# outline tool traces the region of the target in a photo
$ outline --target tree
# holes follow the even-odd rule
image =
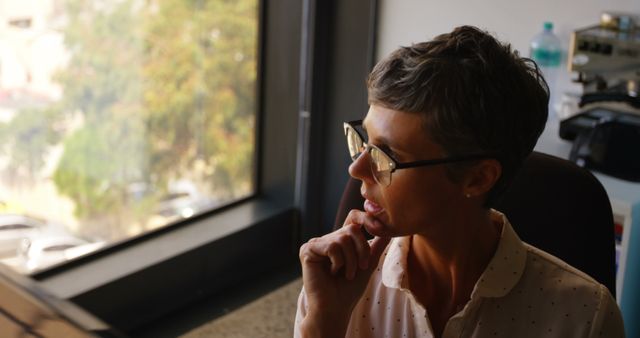
[[[70,54],[68,65],[57,73],[55,79],[63,88],[63,99],[46,109],[22,110],[9,124],[0,126],[1,151],[10,156],[13,172],[36,171],[43,166],[46,153],[51,146],[62,144],[64,151],[52,177],[58,191],[74,201],[76,214],[85,234],[114,239],[130,233],[132,224],[144,224],[160,199],[167,194],[170,182],[185,177],[198,184],[202,192],[223,201],[250,193],[253,171],[257,58],[257,0],[106,0],[100,1],[66,0],[63,32],[65,45]],[[132,193],[133,187],[148,187],[142,195]]]
[[[52,144],[58,143],[62,135],[61,130],[56,117],[55,109],[37,109],[32,108],[23,110],[7,123],[0,124],[0,152],[10,159],[7,169],[9,176],[14,178],[13,182],[26,182],[30,184],[34,183],[32,178],[37,176],[38,171],[44,166],[47,154]]]
[[[56,77],[64,89],[64,96],[55,115],[60,118],[79,115],[82,122],[78,128],[70,130],[64,141],[64,152],[54,175],[54,181],[59,191],[76,202],[76,215],[83,220],[88,232],[111,238],[120,237],[133,222],[144,223],[144,218],[153,213],[154,203],[166,192],[169,182],[181,177],[187,177],[201,184],[201,189],[223,200],[248,193],[252,177],[254,138],[257,25],[257,4],[255,0],[225,1],[195,1],[175,0],[138,2],[117,0],[97,2],[69,0],[67,4],[68,23],[64,30],[66,47],[72,52],[69,66]],[[131,198],[130,186],[141,182],[153,188],[144,199]]]
[[[162,173],[161,177],[175,177],[192,170],[197,163],[203,164],[202,181],[209,182],[209,188],[215,191],[218,196],[231,197],[247,193],[252,176],[255,119],[257,26],[257,0],[227,1],[195,1],[169,0],[154,2],[158,10],[150,13],[145,30],[147,61],[144,70],[144,77],[147,81],[144,91],[145,106],[148,110],[149,134],[154,156],[154,172]],[[176,159],[180,159],[180,166],[175,165]]]
[[[68,23],[64,30],[65,43],[71,54],[69,65],[57,75],[57,79],[64,89],[63,98],[59,106],[58,117],[73,115],[81,121],[78,128],[70,130],[64,141],[64,151],[53,177],[59,192],[71,198],[75,203],[76,216],[82,220],[86,232],[110,238],[121,236],[131,222],[136,221],[135,206],[128,197],[128,187],[133,182],[144,180],[149,167],[143,117],[145,112],[141,102],[141,90],[140,69],[143,61],[141,36],[133,3],[129,1],[91,2],[74,0],[67,2]]]

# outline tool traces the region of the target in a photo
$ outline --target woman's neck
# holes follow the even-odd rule
[[[502,223],[491,217],[491,211],[482,209],[474,214],[468,213],[460,213],[449,225],[438,227],[430,227],[429,233],[413,235],[408,257],[409,281],[411,290],[425,306],[436,306],[436,309],[428,309],[431,311],[440,309],[457,312],[457,309],[468,301],[475,284],[493,256],[499,241]]]

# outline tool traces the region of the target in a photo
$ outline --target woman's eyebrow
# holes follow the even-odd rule
[[[383,136],[377,136],[370,140],[371,141],[375,141],[376,144],[380,144],[385,145],[389,147],[396,148],[392,142],[387,138]]]
[[[366,141],[372,142],[370,141],[375,141],[375,143],[387,145],[385,146],[396,149],[399,149],[396,144],[384,136],[380,135],[377,135],[372,139],[367,131],[366,124],[367,119],[365,118],[362,122],[361,126],[364,131],[367,132],[367,137],[370,138]]]
[[[381,135],[376,135],[376,137],[372,138],[370,136],[368,132],[367,132],[366,123],[367,119],[365,116],[365,118],[362,122],[361,126],[363,130],[368,133],[367,134],[367,138],[368,138],[367,142],[374,142],[372,143],[379,145],[377,146],[383,145],[390,150],[391,150],[395,153],[406,153],[401,147],[386,137]]]

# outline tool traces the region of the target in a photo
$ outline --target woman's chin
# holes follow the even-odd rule
[[[365,230],[371,235],[378,237],[395,237],[393,227],[389,221],[388,217],[386,213],[383,212],[376,215],[372,215],[377,221],[372,225],[365,225]]]

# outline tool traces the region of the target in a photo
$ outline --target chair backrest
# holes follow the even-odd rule
[[[587,274],[610,289],[611,294],[615,297],[615,247],[613,217],[610,201],[601,183],[588,171],[569,161],[545,154],[533,152],[526,160],[518,175],[495,209],[505,213],[516,231],[524,241],[554,255]],[[360,195],[360,181],[350,178],[345,188],[337,213],[335,227],[340,227],[349,211],[353,209],[362,210],[363,199]]]

